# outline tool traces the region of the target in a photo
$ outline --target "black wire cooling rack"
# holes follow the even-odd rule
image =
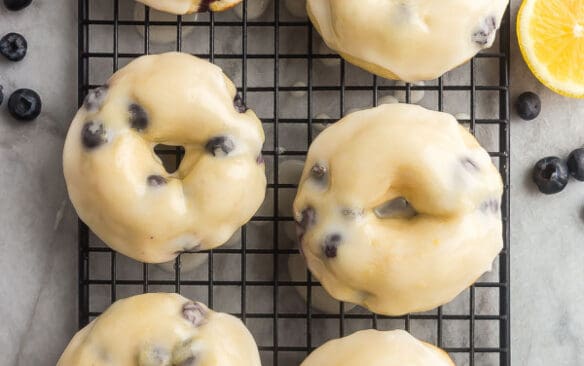
[[[85,224],[79,221],[79,326],[83,327],[117,299],[143,292],[156,291],[178,292],[204,302],[217,310],[230,312],[244,321],[256,338],[264,365],[298,365],[307,354],[325,341],[367,328],[389,329],[402,328],[447,350],[458,365],[510,365],[509,270],[509,79],[510,15],[506,14],[495,46],[478,55],[467,64],[437,80],[421,85],[396,85],[386,80],[367,74],[364,82],[355,83],[351,74],[362,72],[341,60],[335,54],[320,52],[318,35],[307,20],[289,17],[283,1],[274,0],[262,18],[247,20],[249,1],[244,2],[242,20],[228,14],[200,14],[196,20],[178,16],[169,21],[151,20],[152,11],[145,7],[141,20],[124,16],[120,8],[135,5],[129,0],[78,0],[78,94],[80,106],[88,90],[105,82],[109,74],[138,56],[162,51],[150,41],[152,32],[161,27],[174,27],[176,40],[166,49],[189,52],[218,64],[235,63],[239,70],[234,80],[249,108],[256,109],[255,101],[269,101],[269,107],[258,113],[266,130],[271,131],[263,152],[268,168],[268,202],[247,226],[242,228],[236,247],[220,248],[207,253],[208,259],[195,275],[180,272],[181,262],[188,253],[176,259],[173,272],[164,272],[157,266],[137,263],[110,250],[93,235]],[[408,103],[416,92],[424,91],[429,98],[428,108],[453,112],[451,105],[461,106],[466,115],[458,115],[459,120],[474,133],[488,127],[495,142],[487,147],[504,180],[505,190],[502,205],[505,246],[495,263],[493,272],[483,277],[453,302],[430,312],[397,317],[375,315],[359,308],[347,311],[340,305],[337,313],[322,313],[299,301],[294,287],[305,287],[309,304],[317,284],[308,277],[306,281],[292,281],[287,275],[285,258],[298,253],[295,248],[283,242],[284,225],[292,225],[292,215],[280,215],[278,208],[282,193],[293,191],[296,185],[279,180],[279,165],[288,158],[303,158],[319,124],[333,122],[353,105],[352,98],[365,98],[373,107],[384,94],[400,91]],[[303,130],[301,148],[282,148],[289,136],[285,126]],[[290,84],[283,72],[290,63],[300,63],[303,83]],[[177,167],[182,155],[181,148],[157,147],[157,153],[166,161],[171,160]],[[322,71],[315,66],[324,60],[333,61],[333,81],[321,82]],[[284,112],[284,105],[294,92],[302,106],[300,116]],[[326,102],[330,116],[317,113],[323,102],[318,98],[326,93],[334,102]],[[218,46],[227,30],[238,37],[227,40],[229,53]],[[269,40],[259,52],[254,37],[259,33],[267,35]],[[252,81],[256,72],[262,72],[269,83],[261,85]],[[139,37],[128,50],[121,40],[130,35]],[[285,42],[295,44],[293,51],[286,51]],[[301,303],[300,307],[290,310],[290,302]],[[183,37],[187,29],[196,37]],[[487,72],[492,76],[488,81],[484,76]],[[264,233],[257,240],[258,230]]]

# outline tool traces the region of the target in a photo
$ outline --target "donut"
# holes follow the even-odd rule
[[[240,3],[243,0],[136,0],[148,6],[158,10],[179,15],[189,14],[196,12],[205,12],[209,11],[216,12],[230,9]]]
[[[80,217],[98,237],[115,250],[139,261],[154,263],[170,261],[183,251],[212,249],[224,243],[253,216],[263,201],[266,189],[265,168],[261,154],[264,135],[261,123],[254,113],[245,107],[233,84],[216,65],[187,54],[167,53],[138,58],[114,74],[107,84],[90,92],[69,128],[63,153],[64,173],[70,198]],[[154,151],[156,144],[184,146],[184,157],[175,173],[168,173]]]
[[[379,107],[352,113],[324,130],[310,146],[294,204],[294,216],[301,250],[312,273],[332,296],[339,300],[361,305],[376,313],[394,315],[430,310],[451,300],[489,269],[503,245],[500,206],[503,189],[502,180],[489,155],[451,114],[431,111],[417,105],[399,104],[386,104]]]
[[[510,0],[411,0],[387,1],[369,0],[365,1],[343,0],[307,0],[307,11],[310,19],[318,32],[330,48],[336,51],[349,62],[380,76],[391,79],[398,79],[409,82],[434,79],[465,62],[481,50],[492,46],[503,15]]]
[[[371,330],[363,330],[346,337],[329,341],[312,352],[303,362],[300,366],[359,366],[363,365],[378,366],[403,366],[407,365],[426,366],[456,366],[446,352],[432,345],[421,341],[415,338],[407,332],[402,330],[385,331]]]
[[[107,366],[111,365],[138,366],[261,366],[257,346],[252,336],[240,320],[228,314],[214,312],[201,303],[191,301],[177,294],[163,293],[150,293],[135,296],[117,301],[98,317],[76,334],[68,345],[58,361],[57,366]]]

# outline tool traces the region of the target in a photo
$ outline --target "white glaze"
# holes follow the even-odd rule
[[[410,89],[410,98],[409,103],[418,103],[424,98],[425,92],[424,90],[418,90]],[[406,102],[407,90],[398,90],[394,91],[394,96],[398,102],[404,103]],[[424,86],[425,84],[422,80],[417,82],[413,82],[411,86]],[[395,86],[405,87],[406,83],[402,81],[396,81]]]
[[[258,349],[252,336],[239,319],[227,314],[214,312],[201,303],[195,305],[202,313],[196,313],[198,321],[192,322],[183,316],[183,307],[189,300],[177,294],[150,293],[131,297],[114,303],[102,314],[74,336],[56,366],[108,366],[112,365],[135,366],[170,366],[170,360],[178,360],[182,354],[196,357],[196,366],[260,366]],[[155,353],[165,360],[157,363],[146,362],[144,355]]]
[[[430,310],[451,300],[491,267],[492,262],[502,247],[502,225],[498,207],[488,203],[500,201],[503,190],[501,178],[489,155],[477,142],[450,114],[430,111],[416,105],[391,104],[351,114],[324,130],[310,147],[294,207],[296,222],[302,222],[302,212],[309,207],[314,208],[315,218],[313,225],[306,225],[301,245],[310,270],[334,298],[362,305],[377,313],[395,315]],[[412,218],[379,218],[373,210],[398,197],[404,197],[419,214]],[[325,239],[331,234],[340,234],[341,241],[334,258],[325,257]],[[328,169],[323,179],[315,178],[310,170],[317,164]]]
[[[348,61],[373,73],[388,78],[408,81],[431,80],[467,61],[480,50],[491,46],[495,38],[495,32],[490,32],[482,44],[473,41],[473,36],[485,26],[485,18],[492,16],[497,29],[509,0],[408,0],[390,1],[368,0],[363,1],[345,0],[307,0],[307,9],[310,19],[329,47],[337,51]]]
[[[291,94],[293,97],[300,98],[306,96],[307,92],[306,90],[294,90],[296,91],[292,91]],[[308,85],[304,82],[302,81],[298,81],[293,84],[293,87],[300,88],[306,88],[307,86]]]
[[[313,351],[300,366],[360,366],[364,365],[371,366],[455,366],[449,356],[443,351],[427,343],[418,340],[405,331],[401,330],[387,331],[363,330],[346,337],[330,341]]]
[[[64,149],[64,172],[70,197],[79,215],[105,243],[123,254],[144,262],[159,263],[172,260],[180,251],[193,249],[206,250],[222,245],[244,224],[251,218],[264,199],[266,183],[264,165],[257,162],[264,138],[261,122],[250,109],[241,114],[234,108],[233,100],[237,90],[217,66],[187,54],[168,53],[160,55],[140,57],[119,71],[110,79],[107,94],[99,110],[89,111],[84,106],[79,110],[69,130]],[[171,174],[167,173],[152,149],[158,143],[185,146],[186,154],[177,171]],[[107,132],[109,142],[92,149],[86,148],[82,143],[82,130],[87,121],[100,121]],[[234,150],[227,156],[216,156],[205,150],[205,144],[216,136],[228,136],[234,144]],[[131,103],[138,104],[147,111],[149,121],[146,130],[140,131],[130,127],[128,107]],[[164,176],[167,183],[157,187],[150,186],[146,178],[152,175]]]

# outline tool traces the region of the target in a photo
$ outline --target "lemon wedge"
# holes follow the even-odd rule
[[[577,98],[584,98],[584,0],[524,0],[519,11],[517,21],[517,31],[520,49],[528,66],[533,73],[545,86],[562,95]]]

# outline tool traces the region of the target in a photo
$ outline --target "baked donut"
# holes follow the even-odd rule
[[[197,12],[203,12],[210,11],[214,12],[227,10],[239,4],[242,0],[137,0],[140,2],[148,6],[158,10],[175,14],[182,15]]]
[[[233,233],[251,218],[263,201],[266,187],[265,169],[261,153],[264,135],[261,123],[254,113],[243,105],[234,85],[217,66],[188,54],[168,53],[139,57],[113,75],[106,85],[91,91],[71,124],[64,146],[64,173],[70,198],[80,217],[106,244],[125,255],[144,262],[157,263],[173,260],[181,251],[210,249],[225,243]],[[181,145],[185,151],[184,157],[175,173],[168,173],[153,149],[156,144]]]
[[[360,1],[350,0],[307,0],[307,11],[312,23],[330,48],[336,51],[349,62],[385,78],[415,81],[434,79],[468,60],[481,50],[492,45],[509,0],[387,0],[383,1],[375,0]]]
[[[415,105],[401,104],[388,104],[375,108],[352,113],[323,131],[310,147],[294,205],[294,212],[301,250],[312,273],[335,299],[364,306],[377,313],[395,315],[430,310],[451,300],[491,267],[493,260],[502,248],[502,224],[500,216],[500,201],[503,189],[501,178],[489,155],[467,131],[449,114],[431,111]]]
[[[75,335],[58,361],[57,366],[107,366],[112,365],[129,366],[260,366],[259,352],[252,336],[240,320],[228,314],[214,312],[201,303],[191,301],[177,294],[151,293],[134,296],[115,302],[106,311]]]
[[[300,366],[359,366],[363,365],[374,366],[403,366],[407,365],[426,366],[455,366],[448,354],[433,345],[420,341],[405,331],[401,330],[386,331],[368,330],[363,330],[346,337],[329,341],[312,352],[303,362]]]

